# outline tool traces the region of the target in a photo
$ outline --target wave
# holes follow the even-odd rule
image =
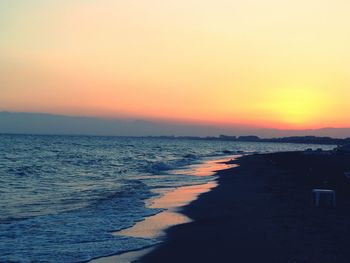
[[[126,180],[124,186],[117,191],[108,195],[92,204],[84,208],[73,211],[52,215],[39,216],[32,218],[8,222],[5,224],[0,224],[0,232],[3,233],[0,237],[0,261],[29,262],[80,262],[89,260],[104,255],[110,255],[141,248],[156,244],[159,240],[117,236],[112,235],[113,232],[130,227],[147,216],[153,215],[163,210],[160,209],[146,208],[144,205],[144,200],[150,198],[154,195],[145,184],[139,181],[131,180]],[[35,235],[31,234],[35,231]]]
[[[187,165],[193,164],[198,162],[199,158],[195,155],[192,154],[186,155],[185,154],[186,158],[176,159],[177,160],[161,161],[149,164],[146,168],[146,172],[148,172],[152,174],[159,174],[159,173],[163,174],[167,171],[178,169]]]
[[[210,152],[202,155],[198,155],[191,153],[182,155],[182,158],[173,160],[166,161],[152,162],[146,166],[146,170],[145,171],[150,173],[153,174],[166,174],[167,171],[178,169],[185,166],[197,163],[199,163],[201,159],[206,158],[233,155],[246,154],[246,152],[242,151],[235,151],[224,149],[225,150]]]

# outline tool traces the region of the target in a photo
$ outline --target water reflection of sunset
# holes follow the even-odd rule
[[[203,184],[180,187],[165,193],[161,197],[149,200],[147,206],[151,208],[157,208],[166,209],[166,210],[153,216],[145,218],[145,220],[138,223],[132,227],[115,233],[117,235],[122,235],[149,238],[154,238],[164,235],[163,230],[173,225],[186,223],[191,221],[189,218],[182,214],[178,213],[178,209],[186,205],[197,198],[201,194],[217,186],[216,181],[210,181],[209,183]],[[214,175],[216,171],[234,166],[235,165],[225,163],[233,158],[225,158],[227,159],[209,160],[203,163],[190,166],[189,169],[176,171],[182,174],[185,172],[188,176],[209,176]]]
[[[202,164],[193,165],[186,169],[186,174],[194,176],[209,176],[215,174],[215,170],[216,171],[229,168],[235,166],[232,164],[228,164],[227,161],[231,160],[231,158],[227,159],[226,157],[225,159],[211,160],[208,161]],[[179,174],[183,173],[182,169],[175,172]]]
[[[216,182],[213,181],[203,185],[199,185],[180,187],[172,191],[168,192],[159,198],[153,199],[150,203],[149,207],[154,208],[161,208],[168,209],[154,216],[145,218],[145,220],[138,223],[131,228],[116,232],[115,234],[119,235],[123,235],[137,237],[151,238],[155,238],[160,236],[164,234],[163,231],[167,228],[174,225],[186,223],[191,221],[189,218],[177,212],[177,209],[187,204],[191,201],[195,199],[200,194],[208,191],[216,186]]]

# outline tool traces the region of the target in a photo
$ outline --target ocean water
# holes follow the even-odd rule
[[[218,159],[239,153],[290,151],[317,148],[331,149],[331,146],[292,144],[209,141],[174,139],[68,136],[0,135],[0,262],[8,261],[23,262],[80,262],[104,256],[142,248],[156,244],[159,240],[112,235],[113,232],[130,227],[148,216],[158,213],[159,209],[145,208],[145,201],[154,196],[157,191],[180,186],[205,183],[214,178],[209,176],[193,176],[187,167],[192,164],[200,163],[209,159]]]

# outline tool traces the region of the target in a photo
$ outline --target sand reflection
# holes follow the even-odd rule
[[[149,217],[130,228],[120,231],[113,233],[119,235],[123,235],[136,237],[151,238],[155,238],[160,237],[164,234],[164,230],[169,227],[175,225],[190,222],[191,220],[186,216],[177,212],[178,208],[183,206],[187,204],[191,201],[196,199],[200,194],[208,191],[212,188],[216,187],[217,184],[214,180],[206,184],[190,186],[181,187],[174,190],[165,194],[159,198],[153,199],[148,206],[152,208],[163,208],[168,209],[153,216]]]
[[[237,165],[232,164],[228,164],[225,162],[232,160],[233,158],[228,159],[226,158],[227,159],[214,160],[210,160],[205,162],[205,163],[188,166],[190,167],[185,170],[179,170],[175,173],[182,173],[186,170],[186,174],[194,176],[210,176],[215,174],[215,172],[220,170],[227,169]]]
[[[205,184],[180,187],[166,193],[160,197],[148,201],[146,206],[152,208],[162,208],[166,210],[153,216],[145,218],[146,219],[136,224],[132,227],[121,231],[116,232],[113,234],[127,236],[149,238],[158,238],[164,235],[164,230],[171,226],[190,222],[192,220],[184,215],[178,212],[178,209],[188,204],[197,198],[200,194],[204,193],[217,186],[217,181],[211,181]],[[216,171],[232,167],[234,165],[224,163],[231,159],[221,159],[219,160],[210,160],[204,163],[190,166],[184,170],[178,170],[176,173],[186,174],[194,176],[209,176],[214,175]]]

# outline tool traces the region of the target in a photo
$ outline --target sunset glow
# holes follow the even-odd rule
[[[303,87],[287,87],[276,91],[270,95],[270,98],[265,100],[264,108],[262,108],[262,111],[270,112],[273,117],[289,126],[294,126],[299,127],[312,125],[321,120],[322,115],[329,111],[329,104],[328,99],[316,90],[312,91],[311,89]]]
[[[0,1],[0,110],[56,113],[71,115],[157,119],[175,121],[248,125],[257,127],[288,128],[350,127],[350,104],[347,100],[350,96],[350,19],[349,14],[350,2],[341,0],[282,1],[278,0],[221,1],[189,0],[184,1],[158,0],[153,1],[71,0],[21,0],[17,1]]]

